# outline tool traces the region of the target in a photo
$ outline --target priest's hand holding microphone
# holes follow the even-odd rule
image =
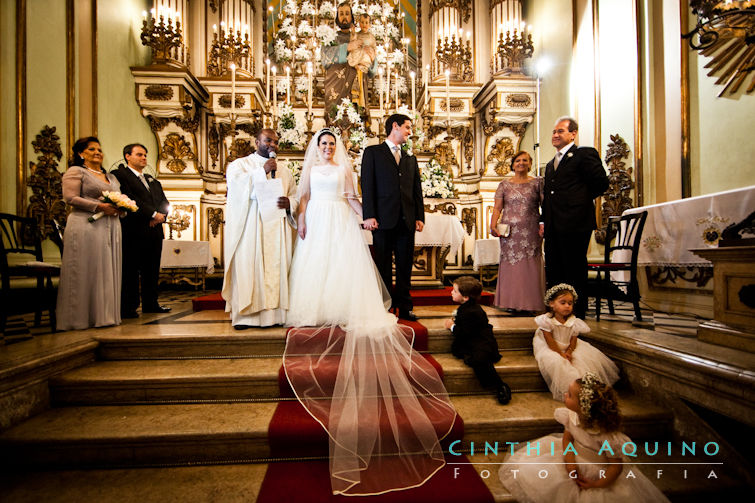
[[[264,165],[265,172],[271,174],[271,178],[275,178],[277,169],[276,152],[271,149],[268,152],[268,157],[269,159]],[[286,197],[278,197],[278,208],[290,210],[290,200]]]

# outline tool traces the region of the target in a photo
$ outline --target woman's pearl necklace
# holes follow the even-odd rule
[[[101,169],[98,170],[87,167],[86,168],[86,169],[97,174],[101,174],[100,175],[104,174]]]

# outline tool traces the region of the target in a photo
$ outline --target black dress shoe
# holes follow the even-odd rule
[[[509,387],[506,383],[502,383],[502,385],[497,389],[496,394],[497,399],[500,404],[505,405],[509,403],[511,399],[511,391]]]
[[[150,308],[143,308],[142,311],[144,313],[167,313],[171,311],[171,308],[158,305]]]
[[[138,318],[139,314],[135,311],[129,311],[127,312],[122,312],[121,314],[121,318],[124,319],[131,319]]]
[[[399,319],[401,319],[414,322],[418,321],[418,317],[411,311],[399,310],[399,316],[398,314]]]
[[[235,325],[232,327],[236,330],[245,330],[253,328],[252,326],[248,325],[238,324],[240,325]]]

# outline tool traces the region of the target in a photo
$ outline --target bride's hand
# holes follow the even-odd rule
[[[298,231],[297,229],[298,234],[302,240],[305,239],[306,235],[306,224],[302,222],[301,221],[298,225]]]

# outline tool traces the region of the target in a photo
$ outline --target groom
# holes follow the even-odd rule
[[[411,321],[418,320],[412,311],[413,304],[410,294],[411,276],[414,252],[414,242],[415,232],[422,232],[424,225],[424,209],[418,164],[415,156],[405,153],[402,148],[412,131],[412,120],[404,114],[394,114],[389,117],[385,125],[387,137],[384,143],[366,148],[363,156],[361,176],[364,228],[373,231],[373,245],[375,262],[384,284],[390,289],[392,282],[392,256],[395,255],[396,281],[392,294],[392,306],[399,309],[399,318]]]

